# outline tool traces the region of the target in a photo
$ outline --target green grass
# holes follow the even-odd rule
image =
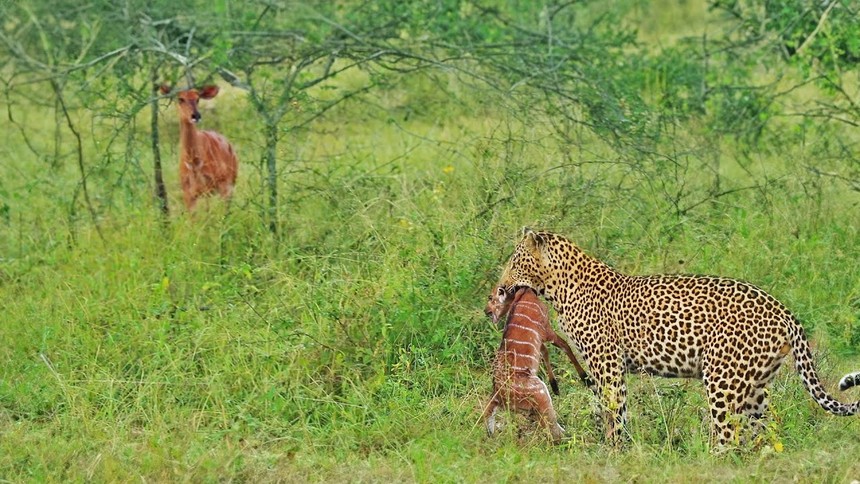
[[[248,480],[552,480],[819,480],[842,482],[859,476],[860,428],[856,419],[830,417],[814,405],[788,364],[773,388],[773,424],[755,447],[721,459],[708,454],[706,408],[699,383],[631,377],[631,444],[620,454],[607,449],[591,419],[589,398],[561,361],[563,395],[555,400],[572,440],[555,448],[525,420],[505,413],[506,429],[498,438],[487,439],[478,415],[491,386],[488,365],[499,336],[479,312],[521,225],[548,226],[571,236],[590,252],[631,273],[690,272],[730,275],[757,283],[785,302],[804,322],[827,358],[819,358],[822,374],[831,385],[842,373],[860,367],[857,349],[860,254],[856,195],[837,185],[824,184],[815,200],[797,193],[804,173],[785,168],[785,184],[763,195],[743,192],[680,218],[668,212],[657,194],[627,191],[627,202],[607,188],[572,191],[568,172],[533,178],[551,160],[525,152],[508,164],[495,155],[482,158],[449,154],[462,140],[439,125],[412,127],[451,141],[441,147],[425,146],[393,164],[388,162],[408,141],[397,128],[375,125],[368,132],[349,135],[344,150],[354,162],[319,167],[325,174],[298,173],[315,196],[285,195],[284,241],[278,246],[265,231],[251,201],[253,170],[226,217],[216,201],[193,221],[178,213],[164,229],[153,210],[117,209],[103,216],[104,243],[83,220],[71,245],[64,220],[50,220],[13,202],[3,248],[0,404],[0,468],[6,480],[211,480],[229,478]],[[505,142],[485,135],[481,143],[500,151]],[[480,122],[464,120],[475,133],[484,129]],[[34,204],[52,205],[33,193]]]
[[[239,97],[228,99],[206,118],[236,143],[242,163],[236,199],[228,211],[215,199],[191,219],[179,209],[164,227],[150,197],[151,162],[144,131],[131,147],[137,164],[108,159],[97,127],[86,141],[89,180],[104,240],[99,238],[77,193],[79,179],[73,159],[65,156],[55,169],[33,155],[4,117],[1,121],[0,246],[0,481],[507,481],[782,481],[849,482],[860,477],[860,422],[827,415],[808,397],[790,363],[785,365],[773,386],[770,425],[755,444],[718,458],[707,448],[707,411],[699,382],[630,376],[630,444],[620,453],[607,448],[591,417],[590,397],[558,354],[553,354],[563,391],[554,401],[571,439],[556,447],[522,417],[504,413],[502,435],[488,439],[479,415],[490,390],[489,363],[500,336],[480,311],[523,225],[562,231],[592,254],[628,273],[686,272],[733,276],[757,284],[785,303],[803,322],[815,344],[820,374],[830,390],[843,373],[860,369],[860,197],[840,180],[818,177],[806,167],[839,170],[839,160],[820,160],[821,140],[765,146],[746,158],[727,142],[712,149],[723,190],[756,186],[708,200],[714,157],[682,157],[683,170],[614,159],[608,148],[587,136],[571,160],[609,160],[613,163],[564,165],[571,147],[558,144],[543,123],[509,120],[466,90],[460,100],[434,95],[433,87],[415,81],[368,103],[347,106],[309,131],[289,134],[281,144],[281,242],[275,240],[264,227],[259,163],[262,141],[253,114]],[[173,208],[179,208],[173,107],[163,117],[165,163]],[[20,117],[41,149],[52,147],[53,113],[37,107]],[[701,149],[695,134],[677,134],[678,151]],[[857,401],[857,389],[838,397]],[[79,118],[86,127],[91,116],[82,109]]]

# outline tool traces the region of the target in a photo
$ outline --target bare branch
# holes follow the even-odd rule
[[[6,101],[7,118],[13,126],[15,126],[19,131],[27,147],[35,156],[37,160],[42,158],[43,156],[36,148],[31,141],[26,128],[20,123],[15,120],[12,109],[13,104],[11,97],[12,90],[9,81],[4,80],[6,87],[4,90]]]
[[[67,108],[63,95],[61,87],[57,80],[52,80],[51,85],[60,104],[65,119],[70,130],[76,139],[78,165],[81,177],[81,185],[87,206],[98,235],[103,243],[106,243],[94,208],[91,201],[87,185],[87,175],[84,165],[83,148],[80,134],[75,127]]]
[[[814,30],[810,34],[795,51],[795,55],[801,54],[805,49],[814,39],[821,30],[829,14],[834,7],[839,2],[836,0],[831,0],[829,4],[821,16]]]
[[[322,108],[313,114],[313,115],[302,122],[294,126],[294,128],[303,128],[322,116],[331,109],[347,100],[367,92],[375,86],[371,84],[347,93],[335,100],[329,102]]]
[[[807,169],[811,172],[819,176],[825,176],[838,179],[847,183],[852,190],[860,192],[860,179],[855,179],[849,178],[839,173],[831,172],[826,172],[822,171],[816,167],[812,166],[807,166]]]

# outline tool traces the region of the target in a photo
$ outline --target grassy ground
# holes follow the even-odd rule
[[[524,420],[507,414],[508,430],[494,440],[485,437],[478,410],[490,387],[488,363],[499,336],[479,312],[521,225],[547,226],[566,233],[592,253],[631,273],[692,272],[730,275],[755,282],[781,299],[800,316],[818,344],[821,372],[831,385],[844,372],[860,368],[858,302],[860,298],[857,195],[836,184],[823,183],[808,197],[802,173],[774,159],[762,158],[757,166],[783,181],[765,193],[741,192],[680,218],[668,212],[659,195],[646,190],[577,189],[571,178],[597,179],[595,173],[547,172],[552,156],[502,151],[507,143],[475,120],[462,120],[492,153],[485,156],[445,125],[411,126],[413,131],[447,141],[437,148],[421,144],[400,160],[390,161],[413,141],[398,128],[381,126],[344,136],[348,144],[317,155],[331,163],[296,175],[301,193],[285,209],[284,241],[278,246],[264,230],[250,197],[253,182],[245,182],[229,215],[215,202],[194,220],[177,213],[165,229],[151,210],[118,209],[103,218],[104,243],[83,221],[71,245],[66,222],[26,209],[27,203],[53,205],[41,191],[21,196],[22,184],[7,184],[15,194],[3,239],[0,410],[0,467],[4,480],[122,479],[447,480],[563,479],[612,480],[821,480],[844,482],[860,475],[858,419],[830,417],[813,404],[788,364],[774,386],[772,425],[755,447],[724,458],[712,457],[707,450],[707,419],[699,383],[631,376],[631,446],[620,454],[608,451],[591,419],[589,398],[561,360],[563,395],[555,400],[571,440],[554,448]],[[302,148],[322,150],[310,135]],[[743,183],[727,173],[723,183]]]
[[[605,146],[586,139],[571,159],[594,163],[564,164],[569,147],[559,146],[543,125],[505,120],[479,100],[439,100],[427,86],[410,85],[365,105],[352,105],[309,132],[291,135],[282,143],[282,241],[276,242],[263,225],[258,160],[262,142],[239,98],[224,102],[206,118],[234,141],[242,158],[241,183],[229,212],[215,200],[191,219],[178,210],[164,227],[149,196],[150,161],[143,142],[132,163],[105,160],[98,136],[87,140],[90,184],[104,239],[100,238],[81,203],[70,204],[80,185],[73,158],[65,157],[56,168],[33,156],[15,127],[0,119],[2,153],[0,271],[0,481],[132,480],[439,481],[565,480],[602,481],[782,481],[849,482],[860,477],[860,420],[826,415],[805,392],[789,363],[773,385],[771,423],[755,444],[718,458],[708,452],[705,401],[699,382],[630,376],[631,444],[619,453],[606,448],[591,417],[590,399],[565,361],[554,353],[563,391],[555,402],[570,439],[555,447],[524,418],[504,413],[505,431],[490,440],[478,416],[490,389],[489,362],[500,336],[480,311],[523,225],[562,231],[592,254],[629,273],[684,272],[734,276],[757,284],[785,303],[803,322],[815,344],[819,371],[830,390],[843,373],[860,369],[860,195],[834,178],[820,178],[807,168],[839,169],[839,160],[820,160],[818,140],[762,148],[744,156],[729,146],[710,147],[709,156],[685,157],[674,167],[613,161]],[[53,142],[52,116],[35,108],[22,116],[38,148]],[[178,206],[172,107],[165,114],[167,174],[174,208]],[[697,149],[695,138],[678,134],[679,151]],[[708,191],[716,182],[729,195],[711,198]],[[839,397],[857,401],[857,389]]]

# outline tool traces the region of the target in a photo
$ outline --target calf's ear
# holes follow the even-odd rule
[[[217,95],[219,91],[219,87],[216,85],[208,85],[203,87],[199,91],[199,96],[204,99],[212,99]]]

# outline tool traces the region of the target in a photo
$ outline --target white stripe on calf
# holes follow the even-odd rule
[[[542,327],[544,324],[540,321],[534,319],[528,315],[526,314],[514,312],[512,319],[525,319],[529,321],[534,327]]]
[[[530,327],[524,326],[518,324],[512,323],[511,323],[507,326],[518,328],[532,332],[538,339],[539,340],[541,340],[541,336],[539,332],[534,329]]]
[[[528,367],[522,367],[511,365],[507,367],[514,371],[521,371],[530,372],[532,368]]]
[[[540,350],[539,346],[527,341],[520,340],[508,338],[505,338],[505,342],[507,346],[508,343],[517,344],[521,344],[530,346],[535,351],[540,351]]]
[[[503,352],[506,354],[510,354],[516,356],[528,358],[536,362],[539,362],[538,358],[531,354],[526,353],[522,353],[514,351],[507,351]]]
[[[544,306],[541,305],[537,303],[529,301],[521,301],[517,303],[517,307],[521,306],[519,305],[524,305],[533,307],[537,309],[543,318],[546,318],[546,314]]]
[[[531,394],[541,390],[541,387],[533,384],[527,385],[519,384],[521,385],[515,385],[515,391],[526,394]]]

